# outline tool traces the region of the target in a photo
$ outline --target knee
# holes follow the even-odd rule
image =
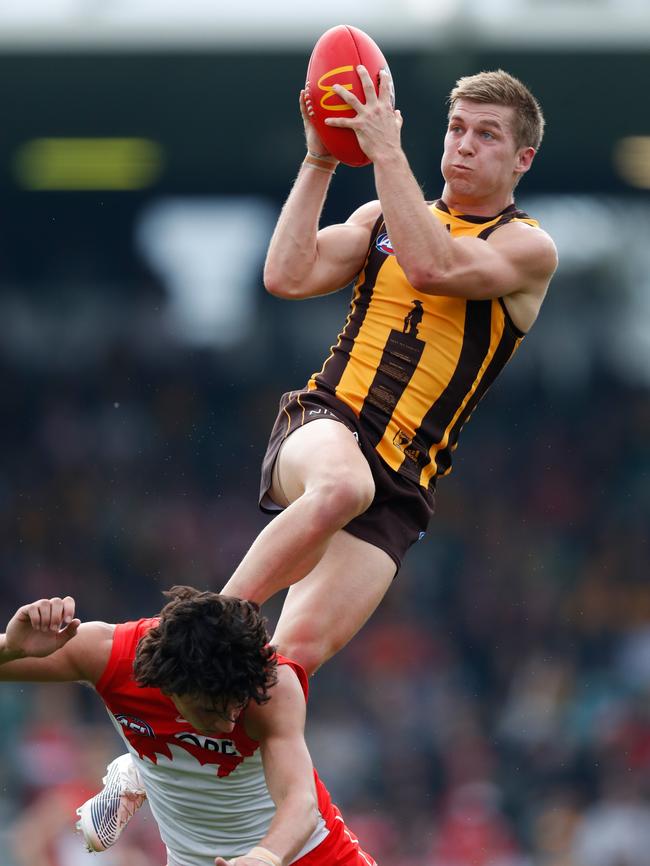
[[[318,488],[314,491],[317,497],[319,514],[324,521],[342,526],[366,510],[372,502],[375,494],[375,486],[371,475],[363,476],[336,473],[319,484]]]
[[[277,652],[301,665],[305,670],[308,676],[312,676],[333,654],[332,650],[323,638],[313,633],[313,627],[310,633],[304,631],[300,633],[294,629],[291,633],[283,636],[279,635],[273,639]]]

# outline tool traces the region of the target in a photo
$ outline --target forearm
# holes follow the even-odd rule
[[[31,654],[21,649],[7,647],[7,636],[3,633],[0,637],[0,682],[43,682],[58,678],[50,675],[52,658],[34,658]]]
[[[283,866],[288,866],[295,858],[307,842],[317,825],[318,814],[315,795],[290,795],[279,805],[267,833],[259,844],[280,857]]]
[[[397,258],[409,281],[416,287],[434,270],[442,274],[450,267],[453,250],[452,242],[442,223],[433,217],[403,151],[399,148],[374,163],[375,183],[389,237]]]
[[[265,285],[271,291],[281,285],[289,289],[299,286],[307,278],[317,259],[317,237],[320,218],[332,176],[329,171],[303,162],[295,182],[278,220],[267,253],[264,272]]]
[[[24,658],[25,654],[18,650],[12,650],[7,647],[7,640],[5,634],[0,634],[0,666],[19,659]],[[0,674],[0,679],[2,678],[2,674]]]
[[[95,682],[105,667],[112,642],[113,627],[104,623],[89,623],[81,626],[79,619],[74,616],[74,600],[70,599],[63,606],[60,599],[43,600],[21,607],[10,621],[4,634],[0,635],[0,681],[44,682],[83,681]]]

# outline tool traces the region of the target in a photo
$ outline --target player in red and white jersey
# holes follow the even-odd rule
[[[114,625],[101,622],[80,623],[72,597],[43,599],[19,608],[0,637],[0,681],[78,681],[91,683],[106,705],[109,715],[127,746],[167,849],[167,866],[345,866],[375,866],[373,858],[361,850],[313,768],[304,739],[307,687],[307,675],[298,664],[273,653],[263,620],[255,604],[219,594],[177,586],[167,594],[172,598],[157,617]]]

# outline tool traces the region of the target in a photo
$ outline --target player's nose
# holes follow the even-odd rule
[[[457,147],[459,153],[464,154],[468,154],[473,152],[473,147],[471,135],[468,130],[458,141]]]

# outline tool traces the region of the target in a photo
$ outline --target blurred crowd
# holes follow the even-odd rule
[[[381,866],[650,866],[650,597],[648,535],[650,508],[650,402],[647,392],[603,375],[584,389],[550,392],[534,381],[511,382],[489,394],[462,435],[453,474],[439,483],[437,511],[426,538],[413,548],[382,606],[359,636],[313,678],[307,736],[314,760],[350,825]],[[303,381],[236,380],[209,353],[182,351],[151,359],[118,345],[100,362],[71,369],[0,363],[5,396],[0,477],[0,570],[2,627],[18,605],[44,595],[73,594],[82,619],[124,620],[154,613],[163,603],[161,591],[177,582],[218,590],[266,520],[256,509],[259,464],[281,391]],[[76,866],[90,861],[71,831],[75,807],[97,788],[106,762],[121,748],[93,692],[80,686],[0,686],[0,838],[5,866]],[[162,866],[164,860],[151,818],[143,811],[112,852],[100,855],[103,866]],[[278,600],[267,605],[271,624],[278,611]]]

